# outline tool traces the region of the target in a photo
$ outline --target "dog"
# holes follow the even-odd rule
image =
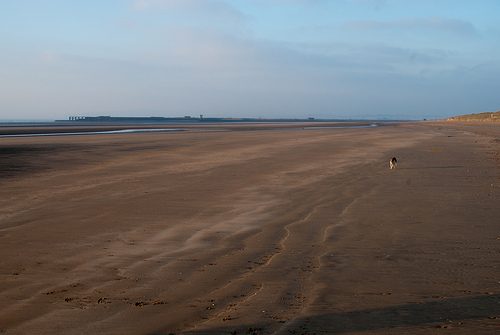
[[[390,167],[391,171],[393,168],[394,170],[397,165],[397,159],[396,157],[392,157],[390,160]]]

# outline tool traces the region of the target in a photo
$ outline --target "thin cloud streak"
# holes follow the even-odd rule
[[[183,12],[189,14],[206,15],[218,18],[216,19],[242,20],[246,20],[246,15],[234,7],[223,1],[211,0],[134,0],[132,6],[133,10],[144,11],[159,10],[169,12]]]
[[[390,30],[400,32],[413,32],[436,33],[452,34],[463,37],[474,37],[478,35],[477,31],[473,24],[464,20],[448,19],[441,17],[431,17],[429,18],[405,18],[389,21],[380,21],[370,20],[350,22],[345,25],[346,29],[357,31],[367,31]]]

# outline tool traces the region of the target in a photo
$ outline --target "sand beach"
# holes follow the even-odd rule
[[[441,334],[500,334],[500,122],[428,122],[420,123],[387,124],[379,127],[300,129],[307,126],[245,125],[217,125],[183,126],[177,132],[0,138],[0,332],[7,334]],[[397,169],[389,170],[389,158],[398,157]]]

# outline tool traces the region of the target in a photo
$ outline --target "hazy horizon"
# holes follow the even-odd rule
[[[499,0],[468,0],[336,0],[154,0],[62,1],[2,0],[0,7],[0,120],[66,119],[70,116],[147,116],[180,117],[184,116],[269,118],[368,119],[384,118],[405,120],[440,119],[458,115],[499,110],[500,42]]]
[[[349,118],[326,118],[304,117],[268,117],[224,116],[186,115],[173,115],[169,116],[159,115],[151,115],[147,114],[143,115],[121,115],[117,114],[111,115],[86,115],[81,114],[77,115],[71,115],[65,118],[44,118],[43,116],[39,118],[0,118],[0,123],[19,122],[21,123],[26,122],[45,122],[66,121],[79,122],[79,121],[70,119],[70,117],[103,117],[124,118],[142,118],[146,119],[151,118],[180,119],[193,121],[198,119],[202,116],[203,119],[239,120],[243,120],[247,119],[252,120],[281,120],[285,121],[287,120],[322,121],[320,120],[329,121],[340,121],[338,122],[349,121],[359,122],[368,121],[411,121],[434,120],[441,120],[439,119],[429,119],[425,118],[421,119],[413,119],[397,117],[389,118],[382,115],[374,116],[371,118],[353,117]],[[97,121],[100,122],[108,122],[106,121]]]

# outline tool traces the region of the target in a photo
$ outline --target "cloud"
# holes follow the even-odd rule
[[[399,32],[404,31],[413,32],[411,31],[424,32],[445,33],[469,37],[477,35],[477,31],[473,24],[464,20],[452,19],[448,19],[441,17],[431,17],[429,18],[406,18],[383,22],[372,20],[356,21],[348,23],[344,26],[349,30],[356,31],[379,31],[390,30]]]
[[[39,57],[42,61],[44,63],[54,63],[58,61],[59,59],[60,58],[58,53],[50,50],[45,50],[40,53]]]
[[[239,71],[248,67],[254,60],[255,54],[254,41],[238,34],[232,34],[222,30],[212,27],[195,27],[187,25],[168,24],[154,32],[155,36],[153,37],[156,42],[156,46],[154,50],[150,50],[143,52],[140,56],[144,61],[149,62],[162,66],[181,69],[184,71],[194,70],[208,72],[233,71]]]

